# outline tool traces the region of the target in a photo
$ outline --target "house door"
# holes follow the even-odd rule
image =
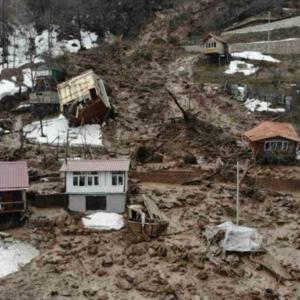
[[[86,199],[86,210],[106,210],[107,206],[106,196],[87,196]]]

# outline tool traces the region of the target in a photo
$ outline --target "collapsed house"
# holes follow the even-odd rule
[[[26,191],[29,187],[29,180],[27,168],[27,163],[23,161],[19,161],[15,162],[0,162],[0,224],[3,225],[3,221],[9,220],[6,218],[11,218],[11,220],[20,220],[23,216],[25,212],[27,207],[26,198]]]
[[[128,226],[131,231],[135,234],[141,234],[153,238],[157,237],[166,230],[169,225],[169,220],[161,212],[155,203],[155,202],[149,199],[144,199],[144,205],[128,205]]]
[[[33,109],[31,110],[42,109],[50,113],[59,111],[59,99],[57,90],[57,86],[58,82],[62,81],[64,77],[63,71],[59,68],[54,66],[52,67],[45,65],[41,65],[36,69],[34,79],[33,89],[29,96],[29,103]]]
[[[60,110],[73,125],[78,126],[84,124],[101,124],[108,118],[111,108],[109,97],[107,95],[103,81],[99,76],[95,74],[93,70],[89,70],[80,75],[73,78],[58,85],[58,91],[60,102]]]
[[[298,143],[300,143],[300,139],[295,129],[292,124],[288,123],[273,122],[269,121],[266,121],[261,123],[257,126],[250,130],[245,133],[245,137],[246,137],[248,141],[253,154],[253,157],[258,159],[265,158],[263,159],[276,158],[287,158],[294,159],[296,158]]]
[[[119,213],[124,213],[125,209],[128,185],[128,173],[131,160],[118,158],[120,159],[85,160],[71,160],[64,162],[64,163],[60,170],[65,177],[66,193],[68,195],[69,209],[76,212],[97,211],[101,211]]]

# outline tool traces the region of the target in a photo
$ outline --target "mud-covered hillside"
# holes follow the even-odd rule
[[[10,92],[0,100],[0,158],[5,161],[26,160],[28,165],[30,186],[27,192],[29,208],[21,226],[0,233],[0,247],[17,239],[28,243],[40,251],[31,262],[17,268],[18,272],[0,278],[0,299],[46,299],[131,300],[150,299],[156,300],[281,299],[298,299],[300,295],[300,254],[299,217],[300,211],[299,160],[279,165],[266,165],[255,162],[244,134],[248,130],[264,120],[291,122],[299,132],[299,119],[297,91],[299,80],[299,56],[279,55],[267,53],[236,53],[227,62],[210,62],[199,49],[201,37],[210,30],[221,32],[228,26],[241,26],[241,22],[252,22],[249,17],[265,18],[265,14],[270,8],[275,19],[297,15],[297,1],[194,1],[140,1],[69,1],[51,1],[56,28],[51,28],[43,23],[49,14],[49,2],[26,1],[36,18],[31,27],[21,26],[22,32],[14,39],[16,47],[9,48],[10,66],[2,69],[0,92],[6,87]],[[65,183],[59,171],[63,162],[72,159],[98,159],[109,157],[129,157],[131,161],[127,204],[143,204],[145,199],[153,201],[169,222],[169,228],[157,238],[151,238],[144,233],[134,234],[127,225],[127,210],[122,216],[126,224],[119,230],[100,230],[87,228],[82,220],[83,214],[69,211],[63,203],[48,206],[41,200],[54,195],[64,196]],[[104,124],[90,124],[73,127],[59,111],[40,117],[28,109],[28,95],[33,85],[28,79],[34,69],[48,61],[50,55],[52,64],[61,68],[67,80],[91,69],[103,79],[113,110]],[[224,234],[216,234],[212,239],[210,233],[225,222],[237,222],[237,197],[239,197],[239,225],[250,227],[250,231],[257,233],[262,246],[252,252],[224,251],[221,241],[225,238]],[[292,88],[296,91],[295,101],[289,110],[278,95]],[[37,49],[29,60],[25,40],[32,36]],[[278,97],[271,103],[265,85]],[[103,42],[102,38],[105,31],[115,33]],[[71,27],[63,27],[62,11]],[[65,28],[72,36],[60,37]],[[84,38],[84,48],[80,44],[80,36]],[[237,172],[241,180],[237,187]],[[197,48],[190,52],[190,44]]]

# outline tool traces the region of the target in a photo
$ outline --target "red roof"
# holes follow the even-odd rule
[[[95,160],[68,160],[67,163],[65,161],[64,163],[60,170],[62,172],[80,172],[113,171],[129,171],[130,161],[129,159],[125,159],[119,158],[120,159],[115,159],[109,158],[111,159]]]
[[[28,176],[27,163],[23,161],[11,162],[6,162],[2,161],[1,163],[0,161],[0,191],[4,191],[23,190],[28,188],[29,186],[29,180]]]
[[[292,124],[288,123],[273,122],[269,121],[266,121],[261,123],[257,126],[250,130],[245,133],[245,135],[249,140],[254,142],[271,138],[279,137],[283,138],[297,142],[300,142],[300,139],[295,129]]]

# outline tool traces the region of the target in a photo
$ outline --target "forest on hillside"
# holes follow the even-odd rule
[[[95,32],[101,37],[108,31],[117,34],[122,34],[125,36],[133,36],[139,27],[152,16],[153,12],[173,6],[173,1],[167,0],[122,0],[60,0],[0,0],[0,6],[2,23],[11,24],[21,24],[34,23],[38,32],[55,25],[59,27],[63,37],[71,36],[75,36],[78,28]]]

